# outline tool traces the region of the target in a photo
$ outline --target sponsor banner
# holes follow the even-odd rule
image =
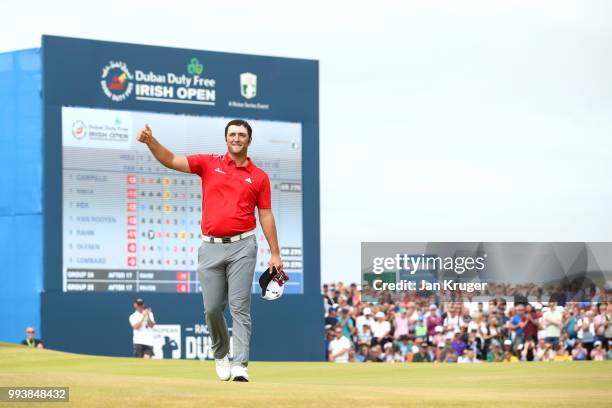
[[[305,122],[318,121],[318,110],[315,102],[318,91],[318,62],[310,60],[252,56],[205,51],[170,48],[43,36],[45,88],[45,101],[56,106],[92,106],[128,110],[144,110],[162,112],[178,112],[201,115],[250,117]],[[76,64],[66,63],[74,54],[91,56]],[[64,81],[56,81],[58,77],[69,78],[71,86],[66,88]]]
[[[180,359],[182,354],[181,347],[181,324],[157,324],[152,328],[153,334],[154,348],[154,358],[159,359]]]
[[[183,358],[188,359],[213,360],[214,356],[212,348],[212,341],[207,326],[203,324],[196,324],[190,327],[185,328],[184,337],[185,350]],[[229,359],[233,358],[233,343],[232,328],[228,328],[230,339],[230,349],[228,355]]]
[[[483,242],[364,242],[361,246],[361,275],[364,300],[374,301],[389,292],[400,292],[412,298],[426,298],[436,302],[453,301],[486,301],[502,298],[515,302],[527,301],[544,302],[554,301],[562,305],[568,302],[599,302],[610,298],[612,287],[612,243],[603,243]]]
[[[198,59],[194,57],[189,60],[185,67],[185,72],[160,72],[149,69],[129,68],[127,63],[123,61],[110,61],[102,68],[100,81],[101,89],[108,98],[115,102],[123,102],[132,96],[137,100],[143,100],[155,102],[200,104],[214,106],[216,100],[215,79],[202,76],[204,68]]]
[[[161,359],[187,359],[210,360],[214,359],[210,334],[205,324],[195,324],[184,328],[179,324],[157,324],[153,327],[154,349],[154,358]],[[233,358],[233,345],[232,328],[229,328],[230,338],[230,350],[228,355],[230,359]]]

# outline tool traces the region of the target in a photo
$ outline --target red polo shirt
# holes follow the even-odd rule
[[[269,178],[265,172],[253,164],[249,157],[246,166],[238,167],[227,153],[223,155],[211,154],[188,155],[187,159],[191,172],[200,175],[202,182],[202,215],[201,230],[204,235],[219,237],[234,235],[255,229],[256,225],[254,210],[256,206],[261,209],[271,209],[271,194]]]

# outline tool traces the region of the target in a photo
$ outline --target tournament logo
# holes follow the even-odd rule
[[[187,66],[187,72],[192,75],[201,75],[203,72],[204,68],[197,58],[192,58]]]
[[[244,98],[249,99],[256,97],[257,87],[257,76],[252,73],[247,72],[240,74],[240,82],[241,94]]]
[[[80,140],[84,138],[86,134],[86,127],[83,121],[79,120],[77,120],[73,122],[72,127],[72,135],[73,135],[75,139]]]
[[[118,61],[110,61],[102,70],[101,81],[100,81],[102,89],[106,96],[116,102],[124,101],[132,92],[134,86],[133,82],[133,76],[129,71],[125,63]]]

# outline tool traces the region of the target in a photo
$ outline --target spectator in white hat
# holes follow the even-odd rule
[[[385,319],[386,316],[384,312],[380,311],[375,314],[376,320],[372,326],[373,336],[373,343],[382,344],[389,340],[391,328],[390,322]]]
[[[431,343],[436,345],[442,342],[442,343],[446,341],[446,336],[443,331],[443,327],[440,325],[434,327],[434,335],[430,337],[430,341]]]
[[[391,342],[386,342],[384,346],[384,362],[391,363],[396,362],[395,357],[395,353],[393,347],[393,343]]]
[[[514,351],[512,347],[513,343],[512,340],[508,339],[505,339],[503,342],[503,348],[504,354],[508,351],[512,354],[514,354]]]
[[[604,349],[603,349],[601,341],[596,341],[593,346],[594,346],[590,353],[591,359],[591,360],[596,361],[601,361],[606,360],[607,356],[607,355]]]
[[[359,333],[361,331],[364,324],[368,324],[370,328],[374,327],[372,326],[375,321],[372,317],[372,312],[371,308],[367,307],[366,306],[363,310],[363,314],[357,317],[356,322],[356,327]]]

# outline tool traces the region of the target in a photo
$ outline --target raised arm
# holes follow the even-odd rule
[[[152,131],[146,123],[145,127],[138,132],[137,139],[140,142],[146,144],[153,155],[163,166],[180,172],[191,173],[187,158],[184,156],[176,155],[158,142],[153,136]]]

